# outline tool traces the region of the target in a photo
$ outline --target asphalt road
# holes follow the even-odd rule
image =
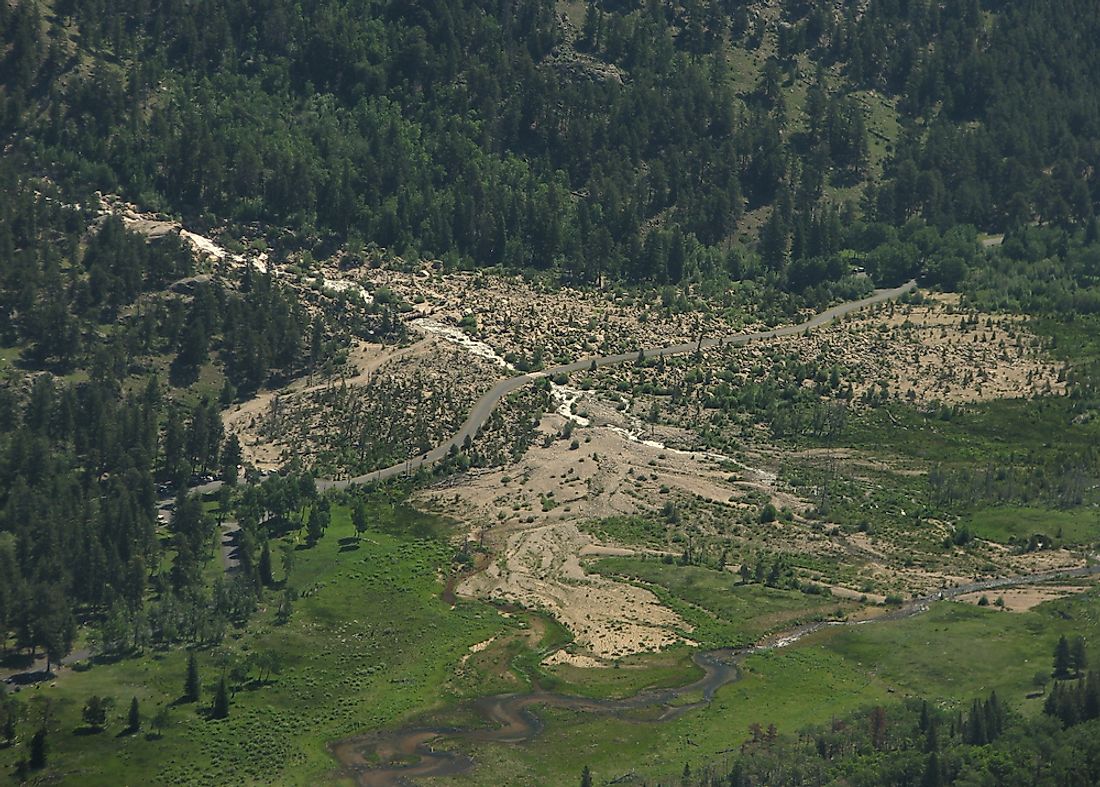
[[[424,466],[430,466],[446,458],[452,447],[461,446],[467,437],[474,438],[498,403],[509,394],[541,378],[634,361],[638,356],[638,351],[615,355],[590,357],[537,372],[522,374],[499,382],[476,402],[468,417],[454,436],[424,454],[410,458],[401,463],[347,479],[317,479],[318,490],[376,483],[405,474],[410,474]],[[866,298],[837,305],[822,312],[802,323],[769,330],[706,338],[699,342],[692,342],[662,347],[645,348],[641,350],[646,358],[677,356],[717,346],[742,346],[754,341],[799,334],[826,325],[839,317],[875,304],[893,299],[916,288],[915,280],[892,289],[878,290]],[[202,488],[211,492],[209,484]]]

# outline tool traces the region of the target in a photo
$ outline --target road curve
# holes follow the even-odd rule
[[[452,448],[461,446],[467,437],[473,439],[498,403],[509,394],[541,378],[623,363],[637,359],[639,350],[629,353],[592,357],[530,373],[523,374],[500,381],[478,400],[457,433],[449,439],[424,454],[410,458],[403,462],[348,479],[318,479],[316,483],[319,490],[346,488],[350,486],[372,484],[415,471],[424,466],[431,466],[447,457]],[[837,305],[819,313],[802,323],[768,330],[705,338],[698,342],[690,342],[662,347],[640,348],[640,352],[647,358],[676,356],[719,346],[743,346],[753,341],[795,335],[826,325],[839,317],[897,297],[916,288],[916,281],[910,281],[896,288],[877,290],[866,298]]]

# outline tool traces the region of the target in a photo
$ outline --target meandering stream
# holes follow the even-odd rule
[[[455,710],[474,713],[481,724],[460,727],[414,726],[365,733],[331,743],[330,750],[340,764],[342,774],[356,779],[361,787],[389,787],[411,783],[418,778],[455,775],[476,767],[475,759],[460,751],[434,748],[440,742],[469,743],[524,744],[536,738],[544,727],[533,709],[537,707],[561,708],[598,715],[621,716],[649,708],[655,712],[648,719],[650,723],[663,723],[708,704],[720,688],[739,679],[739,662],[753,653],[790,646],[807,636],[830,626],[851,626],[904,619],[924,612],[936,601],[984,590],[1039,583],[1065,577],[1079,577],[1100,573],[1100,564],[1013,577],[991,579],[943,589],[935,594],[913,600],[876,617],[855,621],[822,621],[803,625],[771,636],[748,648],[699,651],[692,658],[703,671],[703,676],[681,687],[644,690],[631,697],[620,699],[597,699],[538,690],[480,697],[463,703]]]

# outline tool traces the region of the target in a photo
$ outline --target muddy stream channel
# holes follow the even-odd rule
[[[1040,583],[1061,578],[1085,576],[1100,573],[1100,564],[1091,566],[976,582],[945,589],[929,596],[914,599],[879,616],[853,621],[823,621],[807,624],[773,635],[750,647],[696,652],[692,659],[703,671],[703,676],[681,687],[645,690],[624,699],[597,699],[536,690],[527,692],[486,696],[462,702],[455,710],[474,714],[482,724],[462,727],[414,726],[363,733],[329,744],[330,751],[340,764],[339,775],[354,779],[363,787],[386,787],[414,784],[417,778],[454,775],[477,767],[474,759],[458,750],[463,742],[522,745],[536,738],[544,727],[533,709],[540,706],[560,708],[597,715],[639,719],[644,714],[645,723],[659,723],[674,719],[708,704],[720,688],[739,679],[739,664],[747,655],[788,646],[828,626],[849,626],[904,619],[922,613],[935,601],[983,590]],[[460,745],[452,748],[436,748],[445,743]]]

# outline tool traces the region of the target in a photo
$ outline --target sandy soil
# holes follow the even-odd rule
[[[610,428],[592,427],[575,431],[578,447],[559,435],[565,421],[555,413],[544,417],[539,430],[552,441],[532,447],[521,461],[508,467],[475,472],[420,494],[420,501],[430,505],[444,505],[474,524],[474,528],[545,524],[553,521],[597,518],[651,511],[668,493],[661,493],[661,487],[726,504],[739,488],[728,480],[731,474],[712,460],[684,455],[628,439]]]
[[[402,428],[416,424],[416,442],[407,453],[413,453],[424,445],[433,445],[453,433],[476,399],[498,378],[499,369],[490,361],[473,357],[452,343],[430,336],[403,348],[359,342],[352,348],[343,375],[326,379],[302,378],[281,389],[263,392],[222,412],[226,433],[238,435],[244,460],[260,469],[276,469],[294,458],[308,468],[322,454],[357,444],[356,437],[380,417],[392,413],[386,424],[393,434],[377,434],[378,441],[390,439],[403,445],[414,436],[410,432],[402,434]]]
[[[1063,366],[1045,357],[1040,341],[1028,331],[1020,317],[972,312],[961,307],[957,294],[932,294],[920,305],[886,305],[848,317],[844,321],[811,335],[779,339],[769,343],[801,358],[843,368],[845,381],[851,382],[857,397],[869,389],[881,390],[883,382],[889,394],[922,402],[938,400],[949,404],[1047,394],[1062,395],[1065,391],[1064,381],[1059,379]],[[764,344],[748,350],[750,360],[763,358]]]
[[[1089,585],[1081,585],[1072,586],[1057,586],[1035,585],[1016,588],[1007,588],[962,595],[955,598],[958,601],[977,605],[984,596],[991,605],[999,598],[1003,600],[1005,610],[1012,612],[1025,612],[1044,602],[1076,594],[1088,589]]]
[[[690,627],[645,590],[583,571],[581,557],[635,554],[632,548],[603,544],[579,530],[577,522],[621,514],[651,513],[672,495],[695,497],[734,507],[729,501],[741,491],[728,470],[701,454],[680,453],[625,437],[621,431],[595,425],[575,431],[579,445],[573,449],[569,440],[559,439],[531,448],[521,461],[511,466],[469,474],[417,495],[418,504],[445,512],[471,524],[470,539],[488,542],[499,554],[491,568],[471,578],[459,590],[464,594],[515,602],[550,612],[574,633],[578,644],[589,653],[556,658],[612,658],[649,650],[657,650],[680,640]],[[544,416],[540,429],[548,436],[558,436],[567,419],[556,413]]]
[[[514,532],[508,536],[503,556],[485,571],[470,579],[462,588],[464,592],[501,601],[518,603],[547,611],[573,632],[578,643],[599,658],[611,658],[660,649],[682,640],[679,631],[689,631],[690,627],[674,613],[662,606],[652,594],[642,589],[586,573],[580,565],[579,551],[589,540],[571,522],[557,522]]]
[[[548,666],[561,665],[567,665],[582,668],[597,668],[606,667],[607,663],[591,656],[581,653],[574,653],[564,649],[558,649],[544,659],[541,664]]]

